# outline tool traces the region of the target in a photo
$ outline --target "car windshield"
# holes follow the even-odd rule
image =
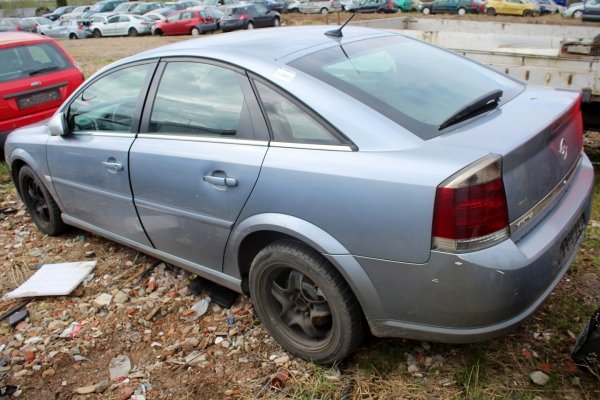
[[[344,92],[408,129],[424,140],[440,135],[440,125],[459,110],[485,94],[499,89],[503,91],[501,105],[515,96],[524,89],[522,85],[507,77],[450,52],[442,51],[435,47],[397,35],[363,40],[322,50],[292,61],[289,65],[302,71]]]
[[[0,83],[34,76],[63,69],[69,67],[69,61],[55,46],[49,43],[43,43],[34,45],[11,47],[0,49]]]
[[[103,10],[105,6],[106,3],[100,3],[96,3],[96,4],[90,8],[91,11],[98,12]]]

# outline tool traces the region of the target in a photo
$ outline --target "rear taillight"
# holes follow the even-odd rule
[[[474,2],[472,2],[471,5],[471,9],[475,9],[477,8],[477,4]]]
[[[504,187],[502,177],[502,158],[497,155],[489,155],[465,168],[445,181],[437,188],[434,208],[432,234],[432,249],[451,252],[461,252],[478,250],[492,245],[508,238],[509,234],[508,214]]]
[[[79,30],[83,30],[84,28],[84,26],[80,24],[81,25],[77,25],[77,29]]]
[[[248,15],[246,14],[244,14],[240,16],[239,19],[240,20],[246,20],[248,19]]]
[[[19,26],[16,26],[16,31],[20,31],[23,29]]]
[[[388,2],[388,7],[389,9],[393,9],[393,3],[391,0],[389,1]]]

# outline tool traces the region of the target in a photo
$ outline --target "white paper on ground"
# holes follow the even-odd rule
[[[38,297],[43,296],[58,296],[70,294],[89,274],[93,270],[96,265],[97,261],[87,261],[66,263],[54,264],[45,264],[32,276],[20,286],[11,292],[7,293],[4,298]]]

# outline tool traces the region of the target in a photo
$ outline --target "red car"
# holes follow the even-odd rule
[[[8,32],[0,34],[0,158],[3,154],[3,146],[9,132],[17,128],[49,118],[60,105],[84,80],[83,73],[75,62],[57,42],[53,39],[25,32]]]
[[[194,9],[188,9],[176,12],[168,16],[166,21],[156,23],[152,29],[152,33],[156,35],[183,35],[187,34],[198,35],[205,32],[214,31],[217,29],[217,21],[209,8],[196,8]]]

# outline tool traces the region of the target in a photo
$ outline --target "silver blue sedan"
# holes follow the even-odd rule
[[[21,129],[10,134],[4,151],[19,193],[38,229],[52,236],[72,225],[129,246],[249,295],[263,324],[287,351],[315,362],[330,363],[345,358],[366,334],[460,343],[489,339],[507,331],[532,314],[558,283],[575,256],[590,216],[593,169],[582,149],[582,123],[579,93],[531,87],[449,52],[395,33],[346,26],[341,33],[329,27],[293,27],[238,33],[177,43],[122,60],[99,71],[78,89],[45,125]]]

